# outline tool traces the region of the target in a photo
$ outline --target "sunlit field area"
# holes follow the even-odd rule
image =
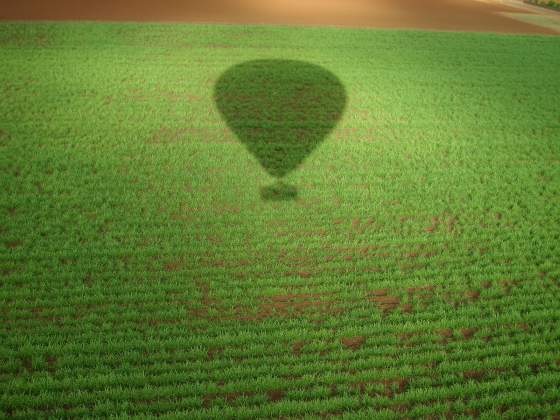
[[[268,26],[57,23],[1,23],[0,29],[0,417],[150,416],[167,415],[188,418],[314,418],[340,415],[355,418],[479,417],[550,418],[560,415],[560,48],[559,37],[470,33]]]

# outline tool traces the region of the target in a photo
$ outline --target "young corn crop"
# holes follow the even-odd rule
[[[343,414],[365,419],[443,416],[543,418],[560,415],[560,60],[560,44],[556,37],[410,31],[249,26],[70,23],[0,23],[0,315],[0,414],[13,417],[144,416],[166,415],[199,418],[317,417]]]

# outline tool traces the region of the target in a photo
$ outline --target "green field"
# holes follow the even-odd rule
[[[322,28],[131,24],[1,24],[0,29],[0,314],[0,417],[48,417],[166,415],[190,418],[326,417],[339,415],[362,418],[474,417],[551,418],[560,416],[560,43],[559,37]]]

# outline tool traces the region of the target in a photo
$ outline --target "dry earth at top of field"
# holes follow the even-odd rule
[[[162,0],[155,2],[151,0],[103,0],[95,1],[57,0],[21,0],[3,5],[0,11],[0,20],[71,20],[224,23],[328,25],[354,27],[403,28],[435,30],[473,31],[530,34],[560,34],[560,25],[542,25],[538,19],[526,19],[527,14],[538,16],[541,12],[534,8],[529,10],[521,2],[494,0],[270,0],[265,1],[251,0]]]

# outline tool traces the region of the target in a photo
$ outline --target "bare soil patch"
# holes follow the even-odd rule
[[[464,338],[468,340],[469,339],[473,338],[473,337],[476,333],[479,330],[476,328],[464,328],[460,330]]]
[[[400,394],[404,393],[407,389],[409,385],[409,380],[405,378],[398,378],[396,379],[387,379],[376,381],[361,381],[350,384],[351,388],[355,389],[362,395],[368,395],[374,398],[380,396],[384,396],[391,399]],[[381,384],[382,391],[377,387]]]
[[[25,357],[21,357],[21,363],[27,372],[31,373],[34,371],[32,359],[30,356],[23,356]]]
[[[324,297],[333,294],[321,293],[315,294],[309,293],[307,294],[298,294],[278,295],[265,298],[259,306],[259,310],[257,315],[257,319],[263,319],[273,317],[301,317],[305,315],[320,314],[336,314],[342,310],[338,306],[338,300],[324,300]]]
[[[369,299],[371,301],[377,304],[382,313],[386,315],[395,310],[399,306],[401,301],[400,297],[392,296],[376,296]]]
[[[21,241],[7,241],[9,242],[5,242],[5,244],[6,248],[11,249],[15,249],[21,246],[24,243]]]
[[[467,291],[466,293],[466,297],[471,300],[478,300],[480,296],[480,291],[476,290],[471,290],[473,291]]]
[[[293,350],[293,354],[296,356],[300,356],[302,351],[302,349],[305,344],[305,342],[301,341],[297,341],[299,342],[294,343],[292,348]]]
[[[47,370],[52,374],[56,372],[58,359],[54,356],[47,356],[46,358],[46,362],[48,367]]]
[[[443,338],[438,342],[443,345],[447,345],[450,340],[453,340],[454,333],[452,329],[448,328],[444,329],[442,329],[435,332]]]
[[[341,343],[346,347],[353,350],[358,350],[365,342],[365,337],[361,336],[358,336],[354,337],[346,337],[341,339]]]
[[[413,312],[414,308],[412,304],[403,304],[401,309],[403,313],[411,314]]]
[[[485,372],[480,370],[474,370],[470,371],[467,371],[463,372],[463,377],[468,380],[471,379],[476,381],[480,381],[484,379],[485,375]]]
[[[78,20],[111,21],[229,23],[248,24],[283,24],[389,28],[414,28],[419,29],[536,34],[559,34],[554,29],[516,19],[514,15],[529,12],[522,4],[491,1],[461,0],[265,0],[161,0],[156,2],[152,0],[102,0],[94,1],[56,0],[47,2],[43,0],[21,0],[8,2],[0,9],[0,20]],[[533,9],[529,14],[538,14]]]
[[[453,336],[453,330],[448,328],[446,329],[442,329],[438,331],[438,334],[445,338],[452,338]]]
[[[284,398],[285,394],[285,391],[281,390],[272,390],[267,392],[269,399],[271,402],[275,402],[279,401]]]
[[[222,352],[223,354],[223,349],[221,348],[212,348],[207,351],[207,357],[209,361],[214,360],[216,356],[221,354]]]

